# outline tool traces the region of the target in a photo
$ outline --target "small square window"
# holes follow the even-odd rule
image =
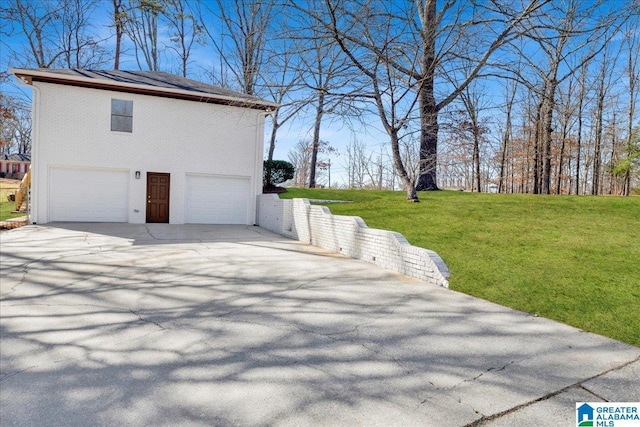
[[[111,101],[111,131],[126,132],[132,133],[133,117],[133,101],[113,99]]]

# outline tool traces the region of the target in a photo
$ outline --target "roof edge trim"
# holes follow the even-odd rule
[[[110,88],[131,89],[131,92],[137,92],[151,95],[155,94],[170,97],[182,99],[197,100],[196,98],[200,98],[201,103],[206,99],[233,106],[245,106],[256,109],[263,109],[267,111],[271,111],[278,108],[279,104],[258,99],[254,100],[238,98],[224,95],[212,94],[204,92],[179,89],[158,87],[149,85],[114,81],[62,74],[56,74],[45,71],[16,68],[11,68],[10,72],[23,81],[26,85],[32,85],[34,80],[52,83],[67,84],[80,86],[109,89]]]

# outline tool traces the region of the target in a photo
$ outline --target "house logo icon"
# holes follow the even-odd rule
[[[585,403],[577,407],[577,426],[579,427],[594,426],[594,408],[588,404]]]

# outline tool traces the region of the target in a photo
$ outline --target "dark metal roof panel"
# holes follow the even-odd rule
[[[245,102],[249,105],[272,107],[277,107],[277,104],[263,100],[249,95],[164,72],[141,71],[107,70],[61,69],[15,69],[13,73],[19,76],[28,74],[32,71],[31,77],[35,80],[45,80],[45,76],[51,78],[59,77],[63,81],[68,79],[70,85],[76,79],[94,82],[96,86],[114,84],[143,86],[151,90],[156,88],[164,92],[171,91],[182,94],[189,93],[195,96],[220,97],[221,100]]]

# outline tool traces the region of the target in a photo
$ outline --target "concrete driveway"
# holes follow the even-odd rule
[[[2,425],[255,426],[353,425],[372,426],[512,426],[575,426],[575,401],[640,401],[640,349],[389,272],[360,261],[346,259],[270,233],[258,227],[95,224],[58,224],[50,226],[29,226],[1,233],[1,340],[0,417]]]

